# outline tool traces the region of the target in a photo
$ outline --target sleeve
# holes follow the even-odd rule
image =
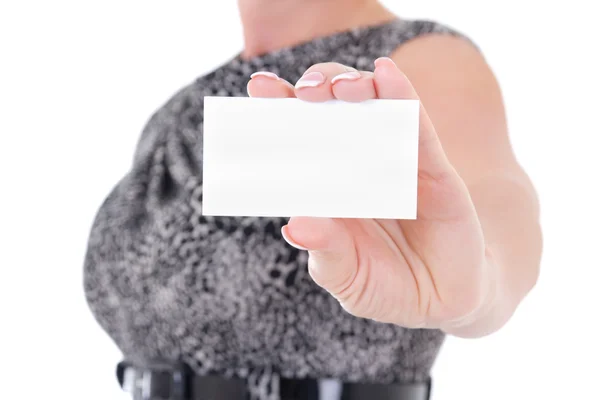
[[[468,36],[463,32],[456,29],[448,25],[436,21],[419,19],[415,20],[407,19],[408,20],[400,19],[389,27],[389,31],[384,37],[377,56],[380,54],[390,55],[401,46],[417,38],[429,35],[447,35],[459,38],[471,44],[477,51],[481,52],[479,46]]]

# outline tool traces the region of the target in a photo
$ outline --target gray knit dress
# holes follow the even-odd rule
[[[433,33],[455,35],[460,34],[435,22],[395,20],[386,24],[339,33],[247,60],[238,57],[181,90],[151,117],[141,136],[131,168],[105,200],[94,221],[85,262],[84,285],[89,305],[98,322],[117,344],[126,359],[139,364],[158,358],[185,361],[198,374],[219,374],[246,378],[251,397],[258,400],[277,400],[278,377],[314,377],[366,382],[410,382],[426,380],[444,337],[442,332],[435,330],[413,330],[354,317],[343,310],[337,301],[312,281],[307,271],[307,254],[286,245],[279,230],[287,221],[283,218],[260,218],[206,217],[202,215],[202,140],[204,96],[247,96],[246,87],[250,75],[256,71],[271,71],[291,82],[296,82],[307,68],[316,63],[335,61],[363,70],[372,70],[375,58],[388,55],[405,42],[419,36]]]

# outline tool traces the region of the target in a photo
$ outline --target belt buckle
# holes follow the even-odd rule
[[[131,395],[133,400],[187,400],[189,393],[189,384],[188,379],[189,375],[189,371],[186,365],[182,363],[176,363],[157,361],[146,364],[142,367],[138,367],[130,363],[123,361],[118,364],[117,369],[117,378],[123,390]]]

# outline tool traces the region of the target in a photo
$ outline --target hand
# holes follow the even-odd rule
[[[285,239],[293,246],[309,251],[309,273],[316,283],[324,288],[340,302],[344,309],[353,315],[412,328],[437,328],[452,332],[463,328],[486,314],[493,305],[497,291],[498,273],[486,248],[480,222],[466,186],[447,158],[426,111],[421,104],[420,123],[418,189],[418,218],[413,220],[341,219],[293,217],[282,231]],[[255,73],[247,86],[251,97],[295,97],[306,101],[319,102],[335,99],[352,102],[359,102],[371,99],[419,99],[408,79],[388,57],[375,61],[375,72],[359,71],[334,62],[311,66],[295,86],[269,73]]]

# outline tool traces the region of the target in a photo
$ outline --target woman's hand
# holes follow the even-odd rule
[[[450,333],[463,332],[465,328],[488,315],[502,296],[500,273],[486,246],[481,225],[466,185],[448,160],[432,123],[425,109],[421,105],[420,124],[418,189],[418,218],[413,220],[340,219],[293,217],[281,232],[291,245],[309,251],[309,271],[315,282],[334,296],[347,311],[357,316],[413,328],[440,328]],[[355,70],[337,63],[318,64],[310,68],[295,86],[269,73],[255,73],[247,86],[251,97],[295,97],[307,101],[320,102],[334,99],[357,102],[373,99],[418,99],[418,95],[407,78],[388,57],[375,61],[375,73]]]

